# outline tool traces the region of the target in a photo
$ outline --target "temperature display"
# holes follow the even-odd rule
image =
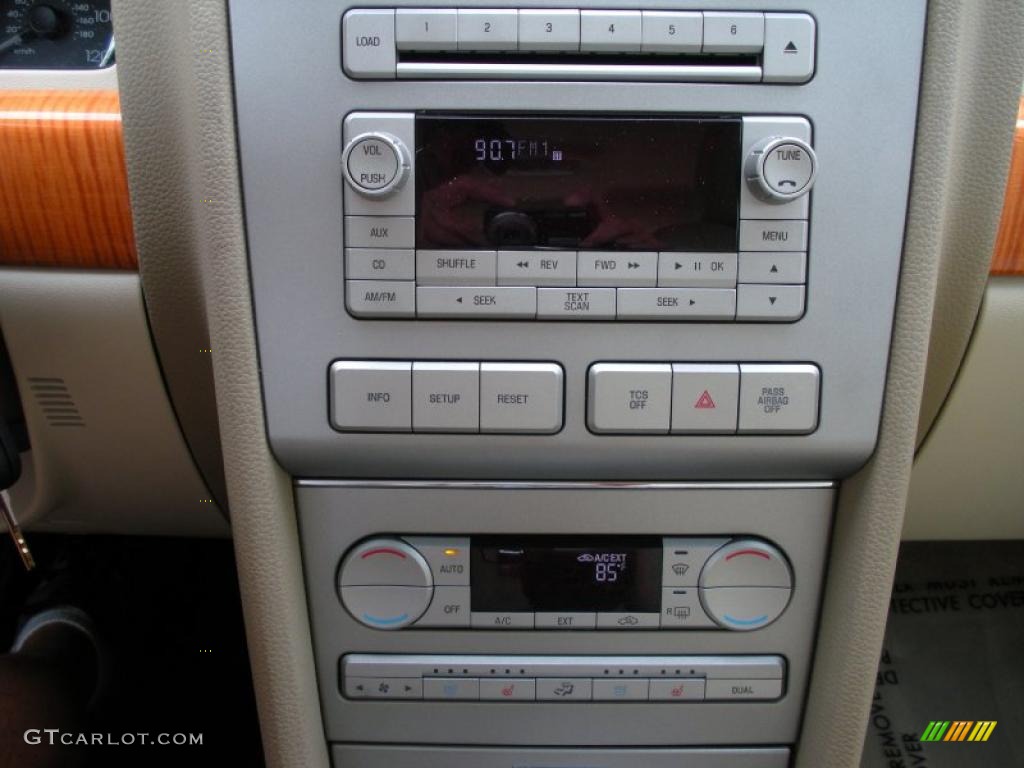
[[[527,537],[473,537],[471,568],[472,578],[472,610],[504,612],[519,611],[605,611],[655,612],[659,610],[663,543],[657,538],[531,536]]]

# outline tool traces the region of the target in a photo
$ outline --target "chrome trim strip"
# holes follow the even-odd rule
[[[467,62],[397,62],[397,79],[536,80],[647,81],[680,82],[761,82],[763,69],[759,66],[712,66],[706,65],[688,66],[682,65],[584,64],[477,63]]]
[[[425,480],[371,480],[297,479],[295,485],[301,487],[419,489],[478,490],[644,490],[663,491],[686,490],[810,490],[833,489],[838,486],[835,481],[722,482],[718,481],[700,482],[582,481],[471,481]]]

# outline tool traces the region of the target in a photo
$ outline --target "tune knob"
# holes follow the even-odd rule
[[[748,631],[765,627],[777,619],[787,607],[792,593],[793,577],[788,561],[780,550],[765,541],[747,538],[734,540],[714,552],[702,569],[699,581],[699,596],[706,612],[718,625],[731,630]]]
[[[746,180],[755,195],[768,202],[781,203],[796,199],[808,193],[814,184],[818,168],[817,158],[812,148],[803,140],[791,137],[769,137],[756,144],[747,157],[745,168]]]
[[[381,198],[391,195],[403,187],[408,178],[411,166],[410,155],[404,143],[393,135],[382,132],[368,132],[356,136],[347,143],[343,152],[342,161],[344,177],[353,190],[366,197]]]
[[[408,626],[421,617],[429,605],[433,595],[433,581],[429,565],[421,554],[406,542],[396,538],[374,538],[363,542],[350,550],[343,560],[338,572],[338,592],[343,604],[352,617],[364,625],[379,629],[393,630]]]

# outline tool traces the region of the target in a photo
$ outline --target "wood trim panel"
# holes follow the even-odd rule
[[[1012,154],[1000,227],[998,232],[990,271],[992,275],[1024,275],[1024,98],[1019,108],[1013,144]]]
[[[117,91],[0,91],[0,266],[48,266],[70,268],[138,269],[133,232]]]

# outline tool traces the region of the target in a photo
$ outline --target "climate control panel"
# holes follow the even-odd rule
[[[376,629],[430,628],[496,630],[755,630],[773,623],[786,609],[793,590],[793,571],[784,553],[769,541],[755,537],[533,536],[384,536],[365,539],[347,552],[338,569],[336,589],[345,608],[358,622]]]

